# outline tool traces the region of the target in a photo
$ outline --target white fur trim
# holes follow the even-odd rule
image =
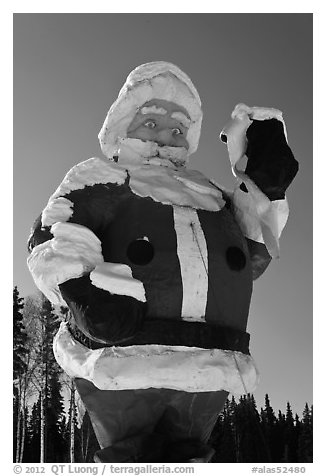
[[[287,141],[287,132],[285,123],[283,117],[283,113],[279,110],[274,108],[262,107],[252,106],[254,107],[249,107],[243,103],[239,103],[234,109],[231,115],[233,119],[237,117],[240,118],[246,115],[252,120],[265,120],[274,118],[282,122],[286,139]]]
[[[90,278],[94,286],[108,291],[113,294],[128,296],[132,297],[142,302],[146,302],[145,290],[142,282],[132,277],[132,270],[127,264],[121,264],[104,262],[96,266],[94,270],[90,274]]]
[[[185,206],[197,209],[201,209],[213,211],[218,211],[224,207],[225,202],[220,191],[210,184],[208,180],[199,172],[183,168],[176,170],[166,167],[155,166],[149,167],[145,165],[131,170],[129,186],[136,195],[144,197],[150,197],[154,200],[164,204]]]
[[[194,347],[156,345],[138,345],[126,347],[111,347],[94,350],[88,349],[73,338],[67,328],[66,324],[62,323],[53,343],[54,353],[57,361],[70,377],[84,378],[92,382],[98,388],[104,390],[118,390],[156,388],[167,388],[190,392],[200,392],[224,390],[238,395],[255,390],[258,382],[258,372],[252,357],[240,352],[216,349],[205,349]]]
[[[247,115],[241,118],[236,117],[230,121],[226,125],[221,133],[221,136],[224,135],[227,137],[227,146],[228,152],[233,174],[235,175],[234,171],[234,167],[237,163],[244,155],[246,151],[247,147],[247,141],[246,132],[248,128],[252,122]]]
[[[195,152],[198,146],[202,119],[201,102],[197,91],[189,77],[176,66],[172,64],[160,61],[162,62],[154,62],[141,65],[130,73],[124,85],[120,91],[118,97],[109,110],[103,125],[99,134],[99,139],[102,151],[106,157],[111,158],[117,151],[117,145],[118,139],[125,138],[128,127],[139,109],[147,102],[153,99],[161,99],[174,102],[186,109],[190,116],[191,122],[186,138],[189,144],[189,154]]]
[[[70,279],[79,277],[95,268],[95,266],[103,261],[100,241],[92,231],[81,225],[70,223],[57,223],[50,228],[53,235],[52,239],[38,245],[34,248],[27,260],[28,266],[36,285],[53,304],[65,304],[61,296],[58,285]]]
[[[42,226],[50,226],[59,221],[61,222],[69,219],[73,212],[73,203],[63,197],[65,195],[75,190],[79,190],[92,185],[98,184],[115,183],[120,185],[124,183],[127,177],[126,171],[121,168],[115,167],[115,163],[107,160],[95,157],[84,161],[76,165],[70,169],[57,189],[50,198],[42,214]]]
[[[55,193],[55,196],[59,196],[67,194],[74,190],[82,189],[87,186],[91,186],[96,184],[115,183],[120,185],[124,183],[127,175],[126,172],[121,169],[116,168],[114,163],[107,160],[95,157],[84,161],[74,166],[67,174]]]
[[[196,211],[188,207],[173,206],[174,220],[174,224],[177,241],[177,253],[180,265],[183,290],[183,295],[181,316],[183,320],[192,321],[205,322],[205,313],[207,301],[208,281],[208,252],[205,237]]]
[[[236,175],[234,168],[237,163],[244,155],[246,151],[247,145],[246,131],[252,123],[253,120],[266,120],[274,118],[282,122],[285,136],[287,140],[286,126],[281,111],[273,108],[257,107],[250,107],[241,103],[236,106],[231,114],[231,119],[225,126],[220,134],[220,137],[224,135],[227,137],[227,145],[228,151],[233,173]]]
[[[264,222],[270,229],[274,237],[278,240],[287,221],[289,213],[289,209],[287,199],[271,201],[264,195],[265,199],[264,200],[260,200],[251,193],[247,193],[243,191],[238,187],[233,194],[233,201],[235,216],[240,227],[244,235],[248,238],[258,242],[264,243],[264,239],[262,231],[262,222]]]
[[[73,202],[63,197],[54,197],[52,196],[49,200],[47,205],[43,211],[41,218],[42,226],[50,226],[58,222],[65,222],[69,220],[73,213]]]

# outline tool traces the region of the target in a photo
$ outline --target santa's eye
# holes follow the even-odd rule
[[[152,129],[154,129],[156,126],[156,122],[152,120],[149,120],[145,122],[144,125],[149,128]]]
[[[180,128],[173,128],[172,130],[172,134],[177,135],[183,134],[182,133],[182,132]]]

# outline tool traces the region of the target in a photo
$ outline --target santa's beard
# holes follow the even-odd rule
[[[119,141],[119,146],[117,152],[118,163],[131,163],[135,164],[139,162],[143,164],[146,163],[156,165],[179,167],[185,167],[189,160],[188,150],[184,147],[161,146],[155,142],[151,141],[144,141],[139,139],[129,138],[121,138]]]

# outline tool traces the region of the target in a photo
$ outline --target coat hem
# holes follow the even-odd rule
[[[154,388],[166,388],[189,392],[203,392],[224,390],[237,395],[254,391],[258,382],[258,372],[252,357],[237,351],[218,349],[204,349],[196,347],[176,346],[151,344],[122,347],[116,346],[92,350],[75,340],[69,331],[66,323],[62,323],[53,343],[55,356],[58,363],[71,378],[83,378],[90,381],[98,388],[102,390],[120,390]]]

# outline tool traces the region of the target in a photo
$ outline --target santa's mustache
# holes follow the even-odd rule
[[[163,146],[158,145],[157,154],[158,157],[169,160],[176,165],[180,165],[186,163],[188,160],[188,153],[187,149],[183,147],[179,147]]]
[[[184,166],[188,161],[189,157],[188,150],[184,147],[177,147],[162,145],[153,141],[144,141],[139,139],[129,138],[120,139],[120,147],[118,153],[120,157],[128,153],[129,158],[132,158],[133,154],[134,154],[149,162],[154,159],[167,160],[177,166]]]

